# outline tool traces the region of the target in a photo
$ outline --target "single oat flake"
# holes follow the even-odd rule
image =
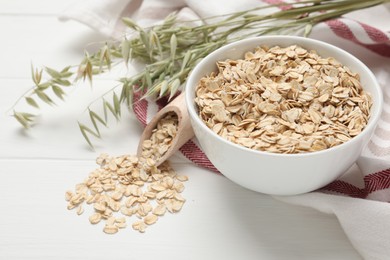
[[[252,149],[276,153],[300,153],[313,152],[330,148],[348,141],[360,133],[364,128],[369,120],[372,101],[370,94],[363,90],[360,80],[359,75],[337,61],[332,57],[324,58],[312,50],[308,50],[295,45],[284,47],[275,46],[270,48],[264,46],[256,48],[254,52],[246,52],[244,59],[219,61],[217,65],[218,71],[202,78],[197,85],[195,102],[201,119],[212,131],[230,141]]]

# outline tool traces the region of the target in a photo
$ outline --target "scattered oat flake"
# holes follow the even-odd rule
[[[145,217],[144,218],[144,223],[148,225],[152,225],[153,224],[157,221],[158,217],[157,216],[153,214],[150,214]]]
[[[76,211],[77,215],[81,215],[84,211],[84,210],[82,206],[83,205],[79,205],[77,209],[77,213]]]
[[[184,182],[184,181],[188,181],[188,176],[182,175],[177,175],[176,178],[178,180]]]
[[[89,220],[91,224],[96,224],[100,222],[102,218],[101,214],[99,213],[95,213],[89,217]]]
[[[127,226],[128,225],[124,222],[122,223],[116,223],[115,226],[120,229],[126,228]]]
[[[140,231],[138,232],[144,233],[147,226],[146,225],[142,220],[138,220],[140,221],[137,221],[132,224],[132,228],[135,230]]]
[[[65,194],[65,199],[66,201],[70,201],[71,197],[72,199],[73,193],[74,192],[69,191],[68,190]]]
[[[114,225],[106,225],[103,230],[106,234],[114,234],[118,232],[118,227]]]
[[[178,122],[176,114],[169,113],[161,119],[149,140],[144,141],[142,156],[125,155],[113,157],[107,154],[102,154],[95,160],[99,167],[90,173],[83,183],[76,184],[75,191],[66,191],[64,200],[68,201],[67,207],[69,210],[77,208],[76,213],[80,216],[84,211],[84,205],[90,205],[94,212],[89,218],[90,224],[97,224],[104,221],[103,233],[114,234],[127,227],[127,218],[139,218],[140,220],[133,223],[132,228],[144,234],[147,226],[155,223],[159,216],[164,216],[167,210],[166,200],[172,200],[169,212],[176,212],[183,206],[174,202],[175,201],[182,203],[186,200],[178,193],[184,190],[183,182],[188,180],[187,176],[177,175],[167,161],[157,167],[155,162],[169,149],[172,139],[176,135]]]
[[[153,210],[153,214],[159,216],[163,216],[165,214],[166,210],[166,206],[164,204],[160,204],[156,206]]]

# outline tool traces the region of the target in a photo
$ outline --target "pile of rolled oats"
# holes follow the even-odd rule
[[[141,157],[126,155],[115,157],[111,157],[106,154],[100,155],[97,159],[97,163],[100,167],[91,172],[85,181],[76,185],[75,191],[67,191],[65,197],[68,202],[68,210],[75,209],[79,216],[84,212],[83,204],[91,205],[95,211],[88,219],[93,225],[105,220],[104,233],[113,234],[126,227],[126,217],[136,216],[137,220],[132,223],[132,228],[143,233],[148,226],[153,224],[167,212],[175,213],[180,211],[185,201],[181,194],[185,188],[183,182],[189,180],[187,176],[179,175],[170,167],[169,163],[165,162],[157,168],[156,163],[157,158],[166,152],[166,144],[168,147],[177,130],[177,116],[168,113],[161,121],[149,140],[144,141],[143,146],[144,150]],[[164,151],[159,151],[162,146]]]
[[[202,78],[197,86],[195,99],[199,112],[199,116],[207,126],[219,135],[230,141],[252,149],[276,153],[300,153],[317,151],[329,148],[344,143],[360,133],[366,125],[370,115],[370,109],[372,102],[370,95],[362,89],[359,76],[333,58],[323,58],[314,51],[309,51],[301,47],[295,45],[283,48],[276,46],[271,48],[265,47],[259,47],[253,52],[247,52],[244,59],[223,61],[217,62],[218,72]]]
[[[152,132],[152,134],[149,140],[145,140],[142,145],[142,157],[157,160],[163,156],[169,149],[173,139],[176,136],[178,124],[178,117],[174,112],[170,112],[166,114],[165,113],[164,117],[159,120],[156,127]]]

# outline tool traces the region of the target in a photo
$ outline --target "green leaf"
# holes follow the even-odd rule
[[[14,112],[13,117],[26,129],[28,129],[31,125],[31,124],[36,116],[32,114],[28,113],[12,111]]]
[[[92,69],[92,65],[90,60],[87,60],[85,72],[85,74],[88,78],[89,81],[92,85],[92,74],[93,76]],[[85,75],[84,78],[85,80]]]
[[[159,53],[161,59],[163,56],[163,51],[160,40],[159,40],[158,36],[154,30],[152,30],[151,29],[150,34],[152,38],[152,41],[155,46],[157,46],[158,53]]]
[[[85,73],[86,65],[85,63],[81,63],[78,67],[77,74],[75,80],[76,81],[80,80],[82,77],[84,81],[85,79]]]
[[[13,117],[26,129],[28,129],[30,126],[29,122],[19,113],[14,111]]]
[[[170,43],[171,59],[173,61],[175,59],[177,46],[177,39],[175,34],[172,34],[171,38],[170,39]]]
[[[71,67],[72,66],[68,66],[66,67],[63,69],[62,69],[60,73],[61,73],[61,75],[65,73],[69,73],[68,72]]]
[[[165,70],[168,74],[172,77],[174,73],[174,62],[170,62],[172,63],[168,63]]]
[[[100,136],[100,132],[96,121],[98,121],[105,126],[107,126],[105,121],[97,114],[91,110],[89,109],[88,109],[91,122],[92,122],[97,134],[98,134],[99,138]]]
[[[129,99],[128,99],[131,94],[133,85],[133,81],[130,81],[126,80],[123,82],[122,89],[119,99],[120,104],[121,103],[125,101],[129,106]]]
[[[45,71],[53,78],[61,78],[61,73],[51,68],[47,67],[45,67]]]
[[[33,98],[29,97],[25,97],[27,103],[32,106],[36,108],[39,108],[39,106],[35,100]]]
[[[184,56],[182,63],[181,70],[181,72],[183,72],[185,68],[191,57],[192,53],[191,51],[187,51]]]
[[[131,19],[127,17],[123,17],[122,20],[123,23],[127,26],[137,31],[139,31],[141,28]]]
[[[39,83],[37,77],[36,79],[36,75],[34,69],[33,64],[31,64],[31,76],[35,85],[38,85]]]
[[[38,71],[38,69],[35,69],[35,72],[34,69],[34,68],[32,64],[31,65],[31,70],[33,82],[36,84],[34,85],[39,85],[42,78],[42,70]]]
[[[63,86],[70,86],[71,84],[72,83],[68,80],[60,79],[54,79],[52,80],[55,84],[56,83]]]
[[[117,93],[113,93],[113,101],[115,113],[118,115],[118,118],[121,114],[121,109],[119,100],[117,95],[115,94]]]
[[[132,104],[133,104],[134,92],[132,91],[128,91],[127,96],[126,103],[129,109],[131,110],[133,109]]]
[[[110,48],[110,54],[109,52],[110,56],[111,56],[115,58],[123,58],[120,47],[119,49],[114,48],[116,47],[111,47],[113,48]]]
[[[130,41],[125,38],[122,42],[121,46],[122,48],[121,47],[122,56],[126,66],[128,66],[128,64],[130,57],[130,50],[131,46]]]
[[[75,73],[71,72],[61,72],[61,78],[63,79],[64,78],[68,78],[70,77]]]
[[[106,66],[110,69],[111,65],[111,61],[110,57],[109,48],[106,42],[105,46],[102,47],[100,51],[99,68],[100,71],[102,71],[102,67],[103,67],[105,61]]]
[[[34,91],[41,100],[50,105],[54,104],[54,103],[51,98],[42,91],[38,89],[35,89]]]
[[[114,108],[108,101],[104,100],[104,110],[105,120],[107,123],[107,109],[109,110],[116,119],[117,120],[119,120],[119,118]]]
[[[51,86],[51,82],[43,82],[45,83],[39,83],[41,84],[37,85],[37,88],[42,91],[46,89]]]
[[[142,31],[139,32],[140,38],[144,46],[146,53],[150,54],[149,55],[149,58],[151,58],[151,52],[152,54],[149,38],[146,32],[142,30]]]
[[[28,122],[32,122],[34,117],[35,117],[35,115],[30,113],[22,112],[18,113],[23,116]]]
[[[169,89],[170,93],[169,100],[173,99],[172,98],[177,92],[181,84],[179,79],[176,79],[170,84]]]
[[[66,94],[65,93],[62,89],[62,88],[56,85],[52,85],[52,89],[56,96],[60,98],[61,100],[65,99],[62,97]]]
[[[164,80],[164,81],[160,83],[160,90],[159,97],[161,97],[165,95],[165,94],[168,89],[168,81]]]
[[[163,26],[164,28],[168,28],[170,27],[176,22],[177,14],[176,12],[173,12],[171,13],[165,18],[163,22]]]
[[[85,51],[84,58],[81,64],[79,65],[76,78],[75,77],[75,81],[77,81],[82,78],[83,78],[84,82],[87,77],[89,81],[92,85],[92,82],[93,68],[90,57],[87,51]]]
[[[166,73],[164,72],[160,74],[158,78],[158,82],[162,82],[166,77]]]
[[[104,121],[107,122],[108,122],[108,116],[106,104],[107,101],[103,98],[102,100],[103,104],[102,103],[104,115]]]
[[[99,68],[93,68],[92,73],[93,75],[97,75],[105,72],[107,70],[102,69],[101,71]]]
[[[308,37],[312,30],[313,26],[310,22],[309,24],[308,24],[305,26],[304,37]]]
[[[105,55],[106,66],[107,66],[110,71],[111,69],[111,62],[112,64],[111,59],[111,53],[109,49],[108,50]]]
[[[144,74],[145,84],[146,82],[146,87],[148,88],[152,87],[153,83],[152,85],[152,81],[150,73],[148,68],[145,68]]]
[[[79,128],[82,134],[86,141],[93,150],[94,148],[91,141],[90,140],[88,136],[88,133],[98,138],[99,138],[99,135],[97,134],[92,130],[86,126],[82,124],[79,122],[78,121]]]

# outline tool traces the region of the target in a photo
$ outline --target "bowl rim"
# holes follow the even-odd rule
[[[290,158],[295,157],[310,157],[320,155],[345,148],[347,146],[352,146],[363,138],[368,138],[367,134],[374,130],[380,118],[383,107],[383,95],[382,90],[374,74],[365,64],[352,54],[334,45],[318,40],[299,36],[279,35],[272,36],[264,36],[252,37],[233,42],[225,45],[215,50],[202,59],[193,69],[187,79],[185,86],[185,98],[189,114],[193,121],[209,134],[218,140],[228,145],[230,145],[238,149],[260,155],[264,155],[274,157],[286,157]],[[364,70],[370,80],[375,85],[373,89],[377,91],[378,100],[375,100],[377,109],[374,112],[372,106],[369,113],[371,113],[369,121],[361,133],[344,143],[327,149],[313,152],[287,154],[283,153],[275,153],[248,148],[230,141],[213,132],[212,130],[205,125],[196,112],[194,101],[191,97],[190,93],[195,92],[195,87],[197,83],[194,78],[201,68],[210,62],[209,60],[220,55],[227,50],[235,47],[239,47],[249,42],[259,41],[258,46],[260,46],[264,40],[276,39],[281,41],[280,45],[283,46],[283,39],[288,39],[300,42],[306,42],[310,44],[321,45],[330,52],[340,52],[355,63]]]

